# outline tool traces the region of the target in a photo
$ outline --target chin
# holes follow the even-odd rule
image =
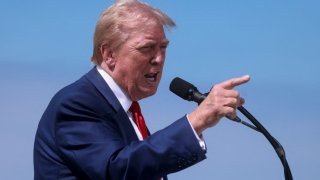
[[[153,90],[148,89],[147,91],[141,91],[141,97],[140,95],[138,99],[140,99],[138,100],[142,99],[152,96],[157,92],[157,88],[156,88]]]

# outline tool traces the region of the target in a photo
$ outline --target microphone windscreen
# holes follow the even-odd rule
[[[193,90],[197,90],[197,88],[193,85],[186,81],[178,77],[176,77],[171,81],[169,89],[170,89],[170,91],[182,98],[186,100],[189,100],[190,91]]]

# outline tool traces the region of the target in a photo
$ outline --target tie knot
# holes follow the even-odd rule
[[[129,109],[130,112],[135,113],[133,112],[137,112],[141,113],[141,110],[139,105],[137,101],[133,101],[131,107]]]

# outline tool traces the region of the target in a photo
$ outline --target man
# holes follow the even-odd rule
[[[164,129],[150,135],[144,126],[143,118],[140,113],[137,101],[155,94],[161,78],[165,57],[165,53],[169,42],[164,34],[164,26],[171,27],[175,25],[169,17],[160,11],[138,1],[119,1],[103,12],[97,24],[94,39],[94,50],[92,61],[96,66],[77,81],[61,90],[54,96],[40,120],[35,140],[34,153],[34,179],[109,179],[148,180],[166,178],[167,174],[179,171],[205,159],[206,148],[201,137],[203,131],[209,127],[213,126],[224,116],[235,116],[235,109],[244,103],[238,92],[232,89],[236,86],[245,83],[249,80],[249,76],[232,79],[214,86],[207,98],[194,111],[183,117]]]

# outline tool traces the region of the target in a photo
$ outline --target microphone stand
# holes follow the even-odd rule
[[[252,122],[255,126],[255,127],[250,124],[243,121],[239,121],[243,124],[257,131],[262,133],[272,145],[281,161],[284,168],[284,170],[285,180],[293,180],[293,179],[289,165],[286,159],[285,153],[284,149],[280,143],[272,136],[270,134],[256,118],[252,115],[242,106],[241,106],[237,108],[239,109],[238,110]]]

